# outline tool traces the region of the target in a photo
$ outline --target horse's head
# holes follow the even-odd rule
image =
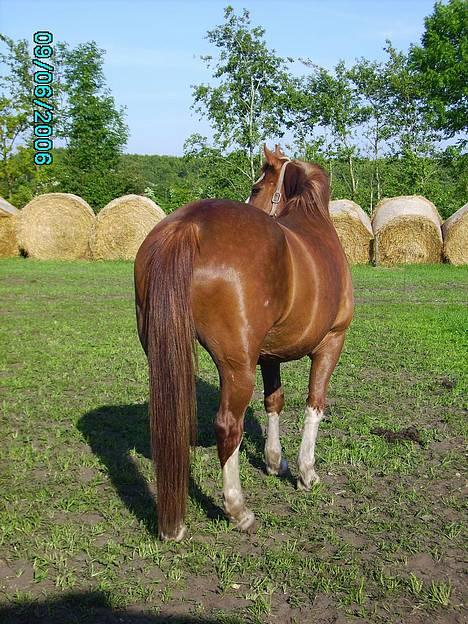
[[[293,198],[302,198],[304,203],[311,209],[313,204],[328,215],[329,186],[327,174],[317,165],[295,160],[291,161],[276,144],[274,153],[264,145],[265,162],[262,168],[262,174],[254,184],[247,202],[274,217],[279,217],[288,210]]]

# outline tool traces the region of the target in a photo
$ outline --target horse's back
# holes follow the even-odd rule
[[[197,224],[199,235],[199,253],[195,262],[192,289],[193,312],[199,340],[212,352],[216,349],[225,352],[243,354],[247,358],[260,349],[261,343],[269,330],[281,316],[287,296],[287,289],[290,266],[284,232],[272,218],[250,205],[230,201],[210,200],[197,205],[187,212],[186,218]]]
[[[281,315],[287,291],[289,263],[284,232],[272,218],[250,205],[228,200],[203,200],[183,206],[158,224],[150,233],[141,246],[135,262],[135,281],[137,289],[137,309],[139,299],[144,300],[146,266],[157,241],[170,229],[182,231],[192,228],[196,234],[198,249],[194,259],[191,295],[193,316],[198,338],[211,351],[236,352],[250,358],[250,353],[259,350],[261,342],[269,329]]]

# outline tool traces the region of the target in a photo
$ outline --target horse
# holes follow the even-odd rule
[[[302,438],[298,458],[297,488],[308,491],[320,479],[315,471],[315,445],[320,422],[323,418],[329,379],[338,361],[353,312],[353,293],[349,266],[329,214],[329,183],[327,173],[318,165],[287,158],[277,145],[274,152],[265,147],[263,169],[246,203],[221,199],[205,199],[182,206],[159,223],[146,237],[136,256],[134,268],[136,310],[138,334],[149,363],[149,404],[151,447],[156,472],[158,529],[160,539],[180,541],[186,536],[185,516],[189,476],[190,447],[196,440],[195,347],[197,341],[208,351],[220,375],[220,401],[214,424],[218,454],[223,475],[224,512],[240,531],[253,531],[256,524],[254,513],[246,506],[239,476],[239,448],[243,437],[244,415],[254,391],[256,365],[260,365],[264,388],[264,404],[268,418],[264,456],[268,474],[282,476],[289,468],[282,454],[278,423],[285,399],[280,376],[280,363],[310,356],[311,365]]]

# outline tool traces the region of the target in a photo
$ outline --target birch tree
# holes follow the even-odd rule
[[[283,136],[283,102],[289,78],[286,68],[286,62],[267,46],[264,39],[264,28],[251,26],[249,12],[244,9],[241,15],[237,15],[232,7],[228,6],[224,12],[224,23],[207,32],[207,40],[216,47],[217,54],[202,56],[202,60],[211,71],[214,84],[204,84],[193,86],[194,108],[202,117],[207,117],[214,131],[214,142],[225,154],[240,148],[246,155],[245,167],[241,165],[241,173],[252,183],[255,179],[259,165],[261,144],[268,139]]]

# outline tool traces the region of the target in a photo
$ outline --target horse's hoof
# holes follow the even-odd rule
[[[266,470],[269,475],[278,476],[282,477],[286,475],[288,471],[288,463],[285,459],[281,459],[280,464],[278,468],[272,468],[268,465],[266,466]]]
[[[183,540],[186,536],[187,532],[187,528],[186,525],[181,525],[180,528],[173,533],[172,534],[168,534],[161,532],[160,533],[160,537],[162,541],[172,541],[179,542]]]
[[[245,514],[243,516],[240,520],[236,522],[235,526],[239,531],[248,533],[252,533],[256,532],[256,519],[254,514],[250,510],[246,510]]]
[[[288,471],[288,464],[287,460],[283,459],[281,459],[281,460],[278,472],[278,476],[282,477],[286,475]]]
[[[314,485],[316,485],[320,483],[320,479],[318,475],[314,472],[309,482],[307,483],[304,482],[301,477],[298,478],[297,483],[297,489],[301,491],[310,491]]]

